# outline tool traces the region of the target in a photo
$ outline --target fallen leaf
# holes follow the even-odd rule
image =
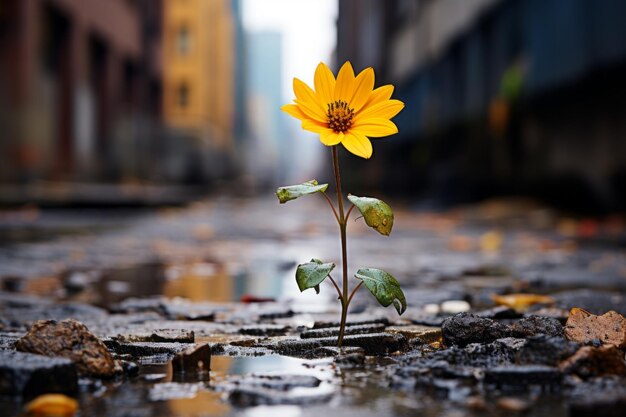
[[[501,232],[495,231],[490,231],[483,234],[480,238],[480,246],[483,252],[496,252],[500,250],[503,242],[503,237]]]
[[[572,308],[565,326],[565,336],[570,340],[585,344],[596,339],[605,344],[611,344],[616,346],[621,349],[626,348],[626,318],[620,314],[614,311],[610,311],[600,316],[594,315],[589,312],[579,308]]]
[[[538,294],[529,294],[518,293],[514,294],[502,295],[494,294],[490,297],[497,305],[501,305],[509,307],[519,311],[525,311],[531,306],[538,304],[554,304],[555,301],[552,297]]]
[[[78,402],[74,399],[62,394],[44,394],[34,399],[25,406],[25,409],[28,415],[42,417],[70,417],[74,415],[78,409]]]

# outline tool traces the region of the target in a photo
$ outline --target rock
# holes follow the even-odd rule
[[[623,378],[613,377],[605,377],[603,378],[593,378],[578,384],[574,388],[571,394],[571,398],[567,407],[569,417],[623,417],[626,406],[626,385]]]
[[[363,349],[366,355],[372,355],[376,356],[387,355],[394,352],[403,350],[409,346],[405,337],[399,334],[373,333],[374,334],[352,335],[348,335],[344,337],[343,344],[346,347],[359,347]],[[330,338],[331,341],[336,339]]]
[[[580,346],[578,343],[572,342],[562,337],[554,337],[543,335],[537,335],[526,339],[526,344],[516,353],[514,362],[521,365],[530,364],[539,364],[553,366],[557,366],[561,361],[575,353]]]
[[[613,345],[606,345],[601,347],[583,346],[573,355],[562,362],[559,367],[563,372],[575,374],[582,378],[587,378],[596,376],[613,375],[626,376],[626,365],[623,352]]]
[[[129,355],[134,358],[141,358],[141,363],[165,363],[177,353],[182,351],[193,345],[192,344],[171,342],[155,343],[150,342],[128,343],[120,343],[114,340],[105,340],[106,345],[118,355]],[[152,358],[148,361],[143,360],[146,358]]]
[[[405,337],[399,334],[377,333],[368,334],[346,335],[343,341],[343,347],[359,347],[363,349],[366,355],[374,355],[376,356],[385,355],[408,348],[408,344]],[[325,337],[327,338],[304,339],[286,339],[274,341],[261,345],[284,355],[306,358],[313,358],[320,353],[317,348],[328,346],[336,346],[337,342],[337,337]]]
[[[544,334],[550,336],[563,336],[563,327],[557,319],[546,317],[534,316],[530,316],[521,319],[510,326],[514,336],[523,338],[533,336],[539,334]]]
[[[442,332],[440,327],[436,327],[416,325],[409,325],[407,326],[396,326],[388,327],[385,331],[386,333],[399,334],[403,335],[407,340],[411,341],[412,339],[419,338],[423,342],[429,344],[442,341]]]
[[[345,327],[345,335],[374,333],[378,333],[385,330],[385,325],[381,323],[375,323],[373,324],[353,325]],[[328,327],[326,328],[320,328],[303,331],[299,336],[303,339],[320,338],[329,337],[338,337],[340,329],[339,327]]]
[[[467,345],[463,348],[456,346],[443,350],[432,352],[427,357],[427,361],[443,361],[447,364],[474,367],[492,367],[512,364],[515,355],[524,344],[525,340],[510,338],[503,338],[487,344],[476,343]],[[432,367],[430,363],[425,366]]]
[[[332,389],[321,389],[320,385],[321,381],[317,377],[306,375],[279,375],[275,376],[265,375],[254,375],[236,382],[234,388],[231,388],[229,399],[232,404],[238,407],[249,407],[261,405],[302,405],[322,403],[331,399],[333,395]]]
[[[203,344],[189,348],[181,352],[176,353],[172,361],[173,373],[186,373],[207,372],[210,370],[211,356],[211,350],[209,344]]]
[[[565,327],[565,335],[568,339],[584,344],[589,343],[596,339],[600,340],[603,344],[612,344],[622,349],[626,348],[626,318],[613,310],[600,316],[597,316],[579,308],[573,308],[571,311]]]
[[[510,329],[505,325],[486,318],[479,317],[469,313],[461,313],[445,320],[442,325],[442,330],[443,340],[446,345],[452,345],[465,346],[471,343],[488,343],[498,339],[508,337],[512,335]]]
[[[195,339],[195,335],[193,331],[188,331],[173,329],[164,329],[162,330],[157,330],[149,332],[138,332],[130,334],[120,334],[113,338],[121,343],[136,342],[168,342],[189,343],[193,343]]]
[[[52,358],[40,355],[11,351],[0,351],[0,395],[32,397],[46,393],[59,393],[72,394],[78,391],[78,384],[76,366],[71,360],[64,358]]]
[[[526,390],[531,386],[538,386],[550,390],[559,386],[562,379],[562,375],[558,368],[540,365],[512,365],[484,369],[484,383],[488,386],[493,386],[501,390],[506,391],[511,390],[515,391],[520,390]]]
[[[244,326],[239,329],[239,333],[244,335],[261,336],[280,336],[284,335],[291,329],[287,326],[272,324],[263,324],[265,325]]]
[[[19,339],[15,345],[18,351],[40,354],[46,356],[58,356],[70,359],[76,363],[77,370],[80,374],[98,377],[109,378],[121,373],[122,369],[121,365],[114,360],[104,343],[90,332],[84,324],[72,319],[59,322],[52,320],[44,320],[34,323],[26,335]]]

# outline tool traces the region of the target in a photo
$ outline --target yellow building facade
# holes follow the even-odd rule
[[[234,18],[230,0],[163,0],[163,75],[164,79],[163,112],[166,123],[173,127],[186,130],[195,135],[212,140],[217,147],[224,149],[231,146],[233,134],[235,37]]]

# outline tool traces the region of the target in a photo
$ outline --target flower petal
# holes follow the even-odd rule
[[[313,120],[308,119],[302,121],[302,129],[310,131],[316,133],[322,133],[331,132],[333,131],[326,126],[328,125],[324,125],[317,122]]]
[[[323,103],[329,103],[333,101],[333,95],[336,83],[335,78],[329,67],[325,63],[320,62],[317,67],[315,72],[314,79],[315,92],[317,96],[319,101]]]
[[[369,98],[374,86],[375,79],[374,70],[370,67],[365,69],[356,77],[354,85],[354,94],[349,103],[351,108],[356,112],[360,110]]]
[[[352,131],[346,134],[341,142],[346,149],[350,152],[360,157],[367,159],[371,157],[373,149],[370,140],[364,135]]]
[[[349,103],[349,101],[352,97],[354,92],[354,80],[355,82],[354,72],[350,61],[346,61],[339,71],[336,82],[333,97],[334,95],[334,100],[342,100],[347,103]]]
[[[282,105],[281,110],[293,117],[298,119],[301,120],[307,119],[307,117],[302,111],[298,105],[294,104],[292,104]]]
[[[356,132],[369,137],[383,137],[398,133],[398,128],[393,122],[385,118],[368,118],[358,123],[355,123],[351,128],[351,132]]]
[[[322,122],[326,121],[327,117],[325,111],[316,96],[314,91],[306,84],[297,78],[293,78],[293,84],[294,92],[296,96],[296,103],[300,106],[301,110],[310,117]]]
[[[394,89],[394,85],[385,85],[375,89],[371,92],[370,96],[365,106],[372,106],[379,103],[390,99],[393,93]]]
[[[404,103],[398,100],[393,99],[381,102],[372,106],[369,106],[365,108],[360,112],[355,115],[354,120],[354,124],[356,124],[360,121],[363,121],[368,118],[382,118],[391,119],[401,111],[404,107]]]
[[[337,133],[329,129],[328,128],[328,132],[320,133],[320,140],[324,145],[329,146],[333,146],[339,144],[344,138],[344,134],[341,132]]]

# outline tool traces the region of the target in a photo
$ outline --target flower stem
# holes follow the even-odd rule
[[[331,148],[333,160],[333,168],[335,179],[337,196],[339,211],[339,217],[338,222],[340,230],[340,234],[342,253],[343,281],[341,303],[342,307],[340,327],[340,330],[337,343],[339,348],[342,346],[347,316],[348,304],[348,295],[349,291],[348,284],[347,261],[346,221],[343,204],[343,197],[341,187],[341,180],[339,166],[337,144]]]

